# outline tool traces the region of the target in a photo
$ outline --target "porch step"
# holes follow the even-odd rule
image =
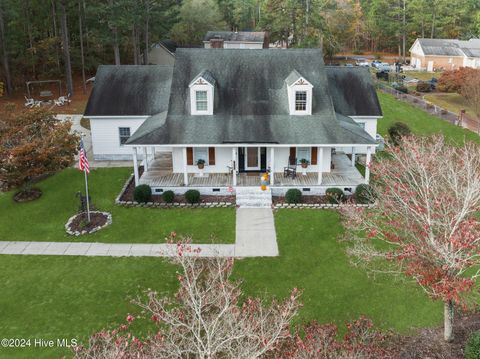
[[[271,208],[272,202],[272,195],[270,189],[263,191],[258,187],[236,187],[236,203],[239,207],[244,208]]]

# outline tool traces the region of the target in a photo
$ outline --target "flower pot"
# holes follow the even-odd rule
[[[200,168],[201,170],[204,169],[205,164],[201,163],[203,164],[199,164],[197,165],[199,170]]]
[[[304,169],[306,169],[308,167],[308,163],[301,163],[301,167]]]

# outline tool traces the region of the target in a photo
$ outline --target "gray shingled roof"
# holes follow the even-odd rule
[[[225,49],[219,52],[206,49],[177,49],[168,113],[165,119],[149,119],[139,129],[148,135],[138,136],[134,135],[127,143],[132,144],[202,144],[247,143],[310,144],[375,144],[374,140],[356,124],[356,128],[337,119],[328,88],[328,82],[324,67],[321,50],[316,49],[262,50],[239,50]],[[189,83],[206,68],[216,81],[214,115],[210,116],[194,116],[190,115]],[[290,116],[288,112],[288,101],[285,80],[295,70],[314,86],[312,112],[312,116]]]
[[[326,71],[329,82],[329,88],[334,106],[336,112],[346,116],[382,116],[382,112],[371,74],[367,68],[361,67],[331,66],[327,66]]]
[[[428,39],[422,38],[418,40],[425,55],[455,56],[463,56],[465,52],[467,56],[475,57],[476,55],[470,56],[468,51],[473,50],[480,50],[480,39],[472,39],[465,41],[454,39]]]
[[[100,65],[97,70],[94,87],[87,104],[84,116],[88,117],[93,116],[150,116],[167,110],[168,104],[173,67],[171,66],[147,65],[122,65],[118,66],[112,65]]]
[[[204,38],[204,41],[209,41],[214,38],[224,39],[224,41],[241,42],[259,42],[263,43],[265,36],[265,32],[241,32],[219,31],[208,31]]]

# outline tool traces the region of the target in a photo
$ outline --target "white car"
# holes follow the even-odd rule
[[[356,65],[362,67],[369,67],[369,63],[368,61],[364,59],[361,59],[356,61]]]
[[[388,72],[392,69],[391,68],[390,64],[386,63],[381,62],[383,63],[378,63],[376,66],[376,67],[378,71]]]

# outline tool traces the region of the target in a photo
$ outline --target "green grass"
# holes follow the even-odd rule
[[[431,73],[433,72],[419,71],[408,71],[404,72],[404,75],[415,78],[421,81],[428,81],[432,79],[433,78],[440,78],[440,77],[442,73],[441,72],[437,72]]]
[[[75,196],[77,191],[84,191],[84,178],[81,172],[74,169],[68,169],[41,182],[36,186],[43,190],[42,198],[28,203],[15,203],[12,198],[13,192],[0,194],[0,240],[23,241],[76,241],[118,243],[162,243],[170,232],[175,231],[184,236],[193,235],[194,243],[235,243],[235,216],[234,209],[213,208],[209,209],[169,209],[147,208],[128,208],[115,205],[114,201],[130,172],[131,168],[92,169],[89,179],[92,202],[95,207],[112,213],[113,224],[92,235],[72,237],[65,233],[64,226],[67,221],[78,209],[79,201]]]
[[[462,128],[451,124],[427,113],[407,103],[398,100],[393,96],[379,91],[378,94],[384,116],[383,118],[378,120],[378,132],[383,136],[387,136],[387,130],[393,123],[398,121],[406,123],[415,134],[420,135],[429,135],[441,133],[448,139],[454,143],[462,143],[465,138],[480,144],[480,136],[471,131]]]
[[[319,210],[279,210],[275,216],[280,254],[278,258],[250,258],[235,261],[234,277],[243,280],[242,287],[247,295],[284,298],[294,286],[303,290],[302,301],[304,305],[296,322],[316,320],[322,323],[334,322],[343,327],[344,321],[355,319],[362,314],[369,315],[380,328],[392,328],[406,334],[415,328],[441,324],[442,304],[431,302],[417,286],[393,281],[391,277],[372,279],[363,270],[352,267],[345,253],[346,243],[336,241],[342,230],[338,215],[335,211]],[[150,288],[163,292],[173,293],[176,286],[175,268],[163,259],[153,258],[112,258],[33,256],[12,256],[4,255],[0,257],[1,287],[0,305],[2,316],[0,323],[1,337],[40,338],[48,339],[63,338],[75,338],[83,340],[90,334],[103,328],[113,328],[123,321],[128,313],[139,314],[139,309],[129,302],[131,298],[141,294],[145,289]],[[50,358],[69,353],[68,349],[0,349],[0,357]],[[137,335],[143,335],[150,327],[147,320],[139,320],[135,327]]]
[[[275,220],[281,257],[260,259],[254,258],[237,261],[235,267],[235,276],[244,279],[244,287],[247,294],[258,295],[265,293],[284,298],[294,286],[304,290],[302,298],[303,304],[298,321],[307,322],[315,319],[320,322],[334,322],[341,326],[344,321],[355,319],[363,313],[373,319],[375,324],[383,328],[392,328],[403,333],[410,332],[411,329],[439,324],[442,317],[441,303],[432,303],[420,289],[413,284],[395,282],[391,277],[372,279],[363,270],[352,267],[345,253],[346,243],[336,241],[342,229],[337,212],[324,210],[281,210],[276,213]]]
[[[432,103],[444,108],[454,113],[459,114],[462,109],[465,109],[467,117],[475,118],[474,112],[469,106],[466,101],[464,97],[457,93],[446,93],[436,92],[425,95],[425,99]]]

